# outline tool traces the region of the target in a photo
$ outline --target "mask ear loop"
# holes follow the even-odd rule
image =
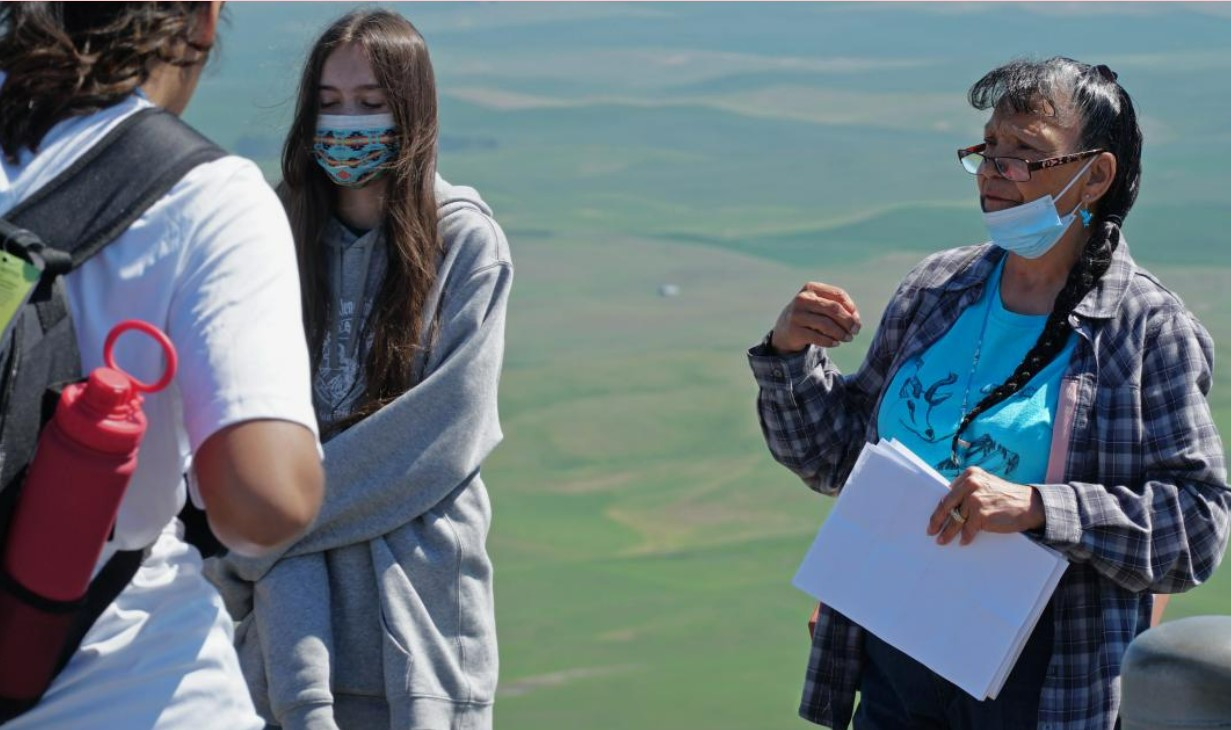
[[[1076,182],[1092,165],[1098,159],[1096,155],[1090,159],[1085,165],[1068,183],[1057,195],[1053,196],[1053,204],[1059,201]],[[1079,201],[1077,205],[1068,215],[1079,214],[1081,217],[1083,227],[1088,227],[1089,223],[1092,218],[1093,214],[1087,210],[1082,208],[1084,201]]]

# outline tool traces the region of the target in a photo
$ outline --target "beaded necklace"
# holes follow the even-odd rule
[[[986,291],[983,318],[970,369],[965,385],[958,423],[960,428],[968,412],[969,396],[981,357],[982,349],[991,312],[994,305],[993,297],[1000,297],[1000,284],[1001,270],[999,266],[993,271],[994,283],[990,281]],[[952,448],[952,460],[954,465],[960,469],[961,464],[958,452],[958,446],[969,448],[971,443],[959,437]]]

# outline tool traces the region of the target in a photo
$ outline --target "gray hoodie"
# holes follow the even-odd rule
[[[480,474],[481,463],[502,438],[497,415],[497,387],[502,360],[506,306],[513,271],[506,239],[476,191],[437,180],[439,222],[447,250],[423,322],[431,322],[439,307],[439,333],[426,358],[422,381],[396,401],[325,443],[326,498],[312,531],[297,543],[265,558],[251,559],[232,554],[209,561],[206,569],[237,621],[236,645],[257,708],[272,725],[317,730],[332,728],[490,728],[497,674],[491,566],[485,548],[491,509]],[[364,299],[352,290],[380,280],[369,271],[333,276],[335,301]],[[354,235],[337,226],[331,252],[346,251],[355,244]],[[342,318],[335,318],[332,343],[351,343],[340,330]],[[353,379],[355,370],[335,362],[335,375]],[[351,387],[340,382],[334,392],[346,403]],[[370,267],[384,266],[384,256],[368,256]]]

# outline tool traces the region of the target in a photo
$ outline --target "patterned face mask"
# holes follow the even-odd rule
[[[342,186],[356,188],[362,187],[378,177],[397,156],[398,145],[392,113],[372,115],[355,116],[349,115],[319,115],[313,147],[315,159],[335,183]]]

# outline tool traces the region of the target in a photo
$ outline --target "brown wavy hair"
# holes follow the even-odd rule
[[[436,280],[443,244],[439,231],[434,187],[437,162],[438,116],[434,75],[426,43],[415,27],[401,15],[387,10],[359,10],[350,12],[330,25],[312,47],[301,78],[294,120],[282,152],[283,181],[279,188],[294,234],[301,277],[305,328],[312,354],[314,371],[319,364],[332,306],[324,256],[323,235],[336,204],[336,187],[312,157],[319,110],[319,87],[325,60],[339,47],[354,43],[364,51],[394,117],[400,149],[387,174],[388,186],[382,225],[388,252],[388,263],[380,290],[358,336],[363,343],[371,333],[372,345],[363,364],[364,391],[355,410],[333,426],[335,432],[366,418],[414,386],[417,381],[416,360],[433,334],[424,332],[423,313]]]
[[[7,2],[0,4],[0,67],[8,75],[0,91],[0,150],[13,161],[22,147],[36,151],[50,127],[67,118],[92,113],[120,102],[146,81],[159,62],[184,67],[205,62],[210,49],[191,41],[207,2]]]

